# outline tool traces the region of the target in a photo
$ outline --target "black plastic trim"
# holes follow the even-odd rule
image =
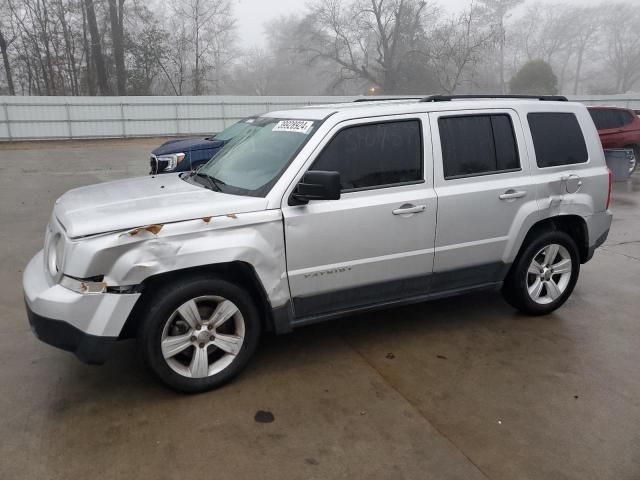
[[[307,318],[323,318],[380,308],[391,305],[417,302],[456,294],[471,290],[489,288],[501,284],[509,271],[510,265],[500,262],[486,264],[443,272],[377,283],[314,295],[297,297],[292,300],[295,314],[295,324],[305,323]]]
[[[422,97],[382,97],[378,98],[374,96],[364,98],[359,98],[353,101],[353,103],[379,102],[395,101],[412,100],[422,100]]]
[[[586,263],[592,259],[594,255],[596,249],[603,245],[607,238],[609,234],[609,230],[608,230],[598,238],[594,244],[588,248],[587,255],[583,262],[581,263]]]
[[[423,179],[411,181],[380,185],[365,187],[351,188],[342,190],[341,193],[345,194],[352,193],[367,191],[378,190],[392,188],[407,186],[425,184],[427,180]]]
[[[373,304],[363,307],[349,308],[328,313],[309,316],[295,319],[292,326],[295,328],[329,320],[354,314],[366,313],[367,312],[419,303],[456,296],[477,291],[494,290],[498,291],[502,287],[503,281],[498,282],[494,282],[468,287],[448,290],[435,293],[429,293],[401,299]]]
[[[291,302],[287,301],[283,306],[272,308],[273,326],[274,333],[278,335],[292,332],[292,327],[294,320],[294,314]]]
[[[72,352],[83,362],[94,365],[99,365],[105,363],[109,355],[112,346],[118,337],[104,337],[87,334],[70,324],[64,321],[47,318],[39,315],[32,311],[28,304],[25,301],[29,322],[32,330],[36,337],[43,342],[66,351]]]
[[[425,97],[420,100],[422,102],[443,102],[462,99],[526,99],[544,101],[558,101],[567,102],[568,100],[566,96],[550,95],[504,95],[500,94],[494,95],[475,95],[472,94],[468,95],[434,95]]]

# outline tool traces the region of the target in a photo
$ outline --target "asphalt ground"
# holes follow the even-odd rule
[[[109,362],[100,368],[83,365],[70,354],[40,343],[29,330],[22,300],[21,273],[30,258],[43,246],[44,230],[55,199],[69,188],[148,173],[148,152],[160,141],[148,140],[4,144],[0,148],[0,479],[280,479],[617,479],[640,479],[640,173],[627,182],[614,185],[613,210],[615,216],[609,240],[583,268],[575,293],[561,310],[544,318],[528,318],[517,313],[493,293],[484,293],[360,315],[306,328],[283,337],[265,337],[256,357],[242,376],[221,390],[196,396],[179,395],[164,388],[146,372],[133,341],[118,344]],[[272,412],[273,422],[259,423],[254,417],[259,410]]]

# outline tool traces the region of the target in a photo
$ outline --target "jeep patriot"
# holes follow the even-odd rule
[[[185,392],[201,392],[225,384],[247,365],[264,330],[281,334],[306,325],[355,313],[488,289],[500,290],[509,304],[528,315],[545,315],[560,307],[573,292],[582,265],[606,239],[610,226],[610,180],[597,130],[586,107],[559,97],[519,98],[438,97],[329,105],[268,113],[254,119],[253,127],[233,139],[210,161],[196,171],[122,180],[70,190],[56,201],[46,232],[45,246],[25,268],[23,283],[28,317],[34,333],[44,342],[72,352],[86,363],[103,364],[115,340],[136,337],[149,370],[171,388]]]

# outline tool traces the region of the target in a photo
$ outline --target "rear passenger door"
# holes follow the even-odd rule
[[[508,254],[522,225],[523,220],[537,213],[536,193],[531,184],[530,170],[520,118],[515,111],[508,109],[498,109],[489,111],[441,112],[429,114],[433,138],[435,191],[438,198],[438,205],[433,284],[434,293],[479,286],[502,281],[511,260]]]

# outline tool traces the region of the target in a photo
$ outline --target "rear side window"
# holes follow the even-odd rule
[[[583,163],[588,160],[588,153],[583,134],[577,119],[573,113],[529,113],[528,118],[536,155],[537,164],[540,168]]]
[[[505,114],[496,115],[473,115],[450,117],[440,117],[439,122],[440,137],[442,146],[444,177],[448,179],[518,170],[520,169],[520,162],[512,122],[510,116]]]
[[[421,124],[418,120],[409,120],[356,126],[346,128],[337,133],[313,165],[312,170],[331,171],[338,171],[341,176],[342,190],[360,189],[423,181],[423,165]]]

